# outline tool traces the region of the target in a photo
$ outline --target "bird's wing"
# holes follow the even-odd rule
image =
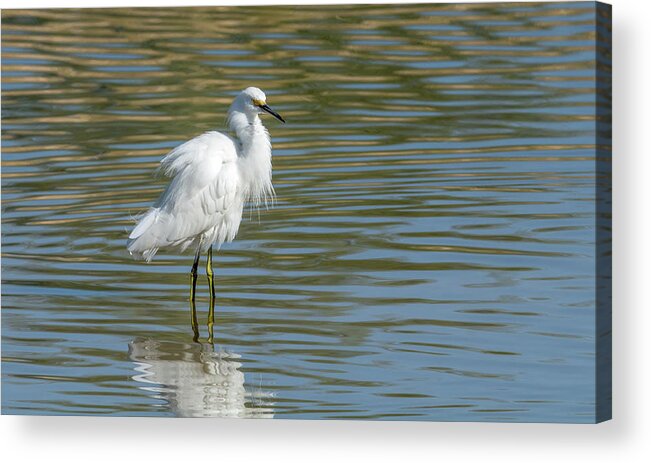
[[[218,132],[207,132],[177,147],[161,160],[161,171],[172,179],[167,188],[155,205],[163,215],[164,228],[159,231],[166,242],[171,244],[192,238],[219,224],[223,215],[237,203],[237,191],[239,183],[239,177],[236,164],[237,156],[236,148],[232,139]]]
[[[181,201],[192,199],[209,185],[227,180],[222,178],[225,164],[235,162],[237,156],[234,142],[228,137],[218,132],[206,132],[174,149],[160,161],[159,171],[172,179],[166,190],[157,202],[156,207],[169,206]]]
[[[203,159],[209,153],[213,160],[227,161],[236,159],[237,153],[233,139],[219,132],[210,131],[196,137],[182,144],[171,151],[160,161],[160,165],[158,171],[168,177],[173,177],[189,168],[200,166]]]

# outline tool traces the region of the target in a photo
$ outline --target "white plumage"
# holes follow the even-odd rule
[[[128,249],[132,255],[150,261],[161,248],[179,247],[182,251],[190,247],[197,250],[197,254],[207,250],[214,244],[218,247],[234,239],[238,231],[244,206],[248,202],[259,204],[273,198],[271,163],[271,145],[268,133],[258,115],[264,111],[284,122],[283,118],[267,106],[265,94],[257,88],[251,87],[241,92],[228,110],[228,125],[235,137],[213,131],[207,132],[175,148],[161,160],[159,170],[171,180],[166,189],[153,206],[142,216],[129,236]]]

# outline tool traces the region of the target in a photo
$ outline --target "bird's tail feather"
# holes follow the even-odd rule
[[[160,240],[155,231],[155,224],[160,221],[161,212],[159,208],[152,208],[139,219],[137,224],[129,236],[127,244],[127,249],[132,256],[143,259],[150,262],[157,252],[161,245]]]

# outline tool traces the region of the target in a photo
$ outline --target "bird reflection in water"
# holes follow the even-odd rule
[[[240,368],[239,355],[222,351],[215,352],[212,344],[188,344],[169,342],[161,342],[149,339],[136,339],[129,344],[130,359],[134,362],[136,374],[132,378],[143,385],[141,389],[153,393],[153,397],[164,400],[169,409],[178,417],[223,417],[246,418],[273,418],[272,394],[260,390],[253,392],[245,390],[245,377]]]

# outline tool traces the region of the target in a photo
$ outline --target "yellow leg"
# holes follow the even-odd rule
[[[212,265],[212,245],[208,251],[207,261],[206,268],[206,272],[210,289],[210,302],[208,318],[208,324],[207,322],[209,336],[207,341],[211,344],[213,344],[214,311],[215,305],[215,296],[214,279]]]
[[[196,311],[195,298],[197,275],[197,271],[200,255],[200,251],[197,251],[190,275],[191,281],[190,299],[191,313],[191,324],[193,332],[193,341],[197,342],[199,337],[199,333],[197,315]]]

